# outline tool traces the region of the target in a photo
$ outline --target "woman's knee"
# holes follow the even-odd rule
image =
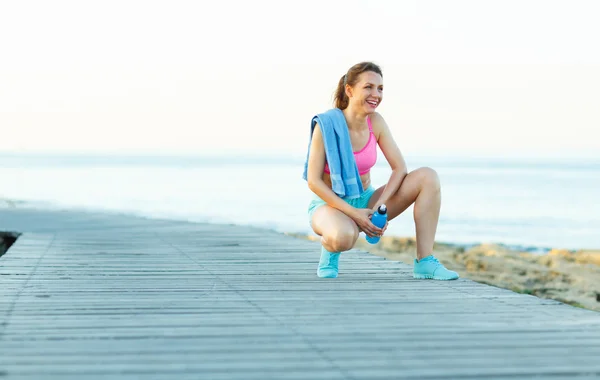
[[[433,169],[429,167],[423,167],[416,170],[419,176],[419,181],[423,189],[427,189],[440,190],[441,186],[439,176],[437,172]]]
[[[353,248],[355,243],[358,238],[358,228],[340,228],[330,232],[329,234],[323,236],[324,242],[330,249],[328,250],[335,252],[340,252],[349,250]]]

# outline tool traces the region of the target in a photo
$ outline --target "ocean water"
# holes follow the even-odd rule
[[[311,233],[306,213],[311,194],[302,178],[303,157],[234,157],[98,156],[0,155],[0,199],[10,200],[19,207],[56,208],[70,208],[125,213],[153,217],[225,224],[246,224],[264,227],[283,232]],[[600,160],[562,160],[405,157],[410,171],[423,166],[433,167],[439,174],[442,184],[442,207],[437,236],[437,241],[462,244],[497,243],[546,249],[552,247],[573,249],[600,248]],[[412,207],[389,224],[387,235],[414,236]],[[372,181],[375,186],[384,185],[391,173],[381,155],[380,161],[372,171]]]

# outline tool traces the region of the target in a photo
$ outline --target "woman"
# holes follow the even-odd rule
[[[363,191],[355,198],[341,197],[332,190],[332,180],[327,163],[323,132],[317,122],[312,132],[305,172],[308,185],[314,196],[308,209],[310,223],[315,233],[321,236],[322,250],[317,275],[323,278],[334,278],[338,276],[338,262],[340,253],[353,247],[361,231],[370,236],[381,236],[388,227],[379,228],[371,222],[371,215],[382,203],[387,206],[388,220],[392,220],[414,203],[414,218],[416,226],[417,256],[414,262],[413,277],[423,279],[453,280],[458,278],[458,274],[445,268],[432,254],[441,205],[441,193],[438,175],[432,168],[423,167],[408,173],[405,161],[383,117],[375,111],[383,97],[383,82],[381,69],[375,63],[363,62],[353,66],[339,81],[335,96],[335,107],[343,113]],[[370,170],[377,160],[377,144],[393,171],[387,184],[376,189],[371,185]]]

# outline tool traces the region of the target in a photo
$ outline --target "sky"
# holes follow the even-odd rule
[[[600,157],[600,140],[596,131],[600,124],[600,51],[598,47],[600,2],[575,0],[375,1],[127,1],[22,1],[0,2],[0,152],[191,154],[306,154],[311,117],[332,107],[332,94],[339,79],[354,63],[369,60],[383,67],[384,99],[379,108],[403,153],[416,155],[571,156]]]

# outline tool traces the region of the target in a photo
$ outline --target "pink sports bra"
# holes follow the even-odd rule
[[[373,132],[370,118],[368,116],[367,121],[370,133],[369,138],[365,146],[358,152],[354,152],[354,156],[358,169],[360,175],[367,174],[375,164],[377,160],[377,148],[376,150],[377,142],[375,136]],[[329,168],[326,162],[324,172],[330,174]]]

